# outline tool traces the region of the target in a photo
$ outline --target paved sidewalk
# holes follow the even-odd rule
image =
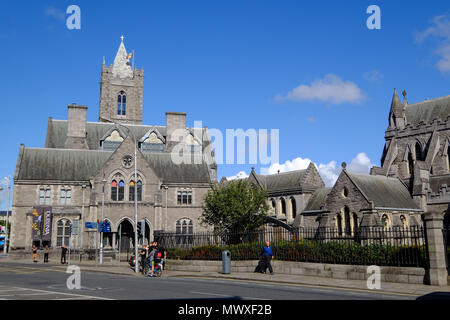
[[[173,278],[177,277],[182,278],[209,278],[240,281],[250,281],[268,283],[279,283],[281,284],[320,287],[329,287],[354,290],[373,291],[368,289],[366,281],[360,280],[354,280],[336,279],[320,277],[280,274],[268,275],[270,274],[246,273],[239,273],[223,274],[215,272],[195,272],[173,271],[164,271],[163,277],[168,277]],[[450,298],[450,286],[445,286],[441,287],[425,285],[382,282],[380,291],[387,293],[391,293],[420,296],[438,292],[443,293]],[[70,263],[80,267],[82,271],[98,272],[139,277],[143,277],[141,273],[136,274],[132,268],[125,262],[121,262],[120,265],[109,262],[102,266],[96,266],[95,262],[85,261],[78,263],[78,259],[72,259]],[[1,258],[0,263],[17,263],[29,265],[37,265],[28,259],[13,259]],[[67,269],[67,265],[49,263],[48,266],[63,272]],[[38,264],[42,265],[44,263],[40,262]]]

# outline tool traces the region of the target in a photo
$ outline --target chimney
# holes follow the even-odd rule
[[[181,129],[186,130],[186,113],[182,112],[166,112],[166,150],[171,151],[173,147],[177,143],[181,140],[180,133],[179,131],[175,132],[177,129]]]
[[[68,120],[67,135],[65,144],[65,148],[70,149],[89,149],[87,143],[86,136],[87,106],[79,106],[74,103],[68,106]]]

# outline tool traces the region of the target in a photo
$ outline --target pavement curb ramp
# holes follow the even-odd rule
[[[365,280],[341,280],[310,276],[300,276],[281,274],[272,274],[238,273],[224,274],[217,272],[190,272],[166,270],[162,277],[165,278],[195,278],[225,280],[244,281],[271,284],[278,284],[298,286],[337,288],[345,290],[349,290],[371,292],[377,292],[381,294],[398,294],[412,296],[419,296],[429,294],[435,292],[450,292],[450,286],[446,286],[440,287],[436,286],[405,284],[398,283],[382,282],[380,290],[372,290],[367,288]],[[142,273],[135,273],[133,269],[124,262],[119,266],[97,266],[90,264],[77,264],[75,260],[71,265],[76,265],[80,267],[82,271],[96,272],[139,277],[143,277]],[[10,264],[17,263],[28,265],[36,265],[28,260],[4,259],[0,259],[0,263]],[[65,265],[49,263],[48,267],[57,268],[63,271],[70,265]],[[38,262],[41,266],[44,263]]]

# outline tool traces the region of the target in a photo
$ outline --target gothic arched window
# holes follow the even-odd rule
[[[124,199],[124,189],[125,185],[123,180],[122,179],[119,183],[118,188],[118,201],[123,201]]]
[[[348,207],[344,207],[344,211],[345,227],[345,234],[347,235],[351,235],[351,226],[350,211]]]
[[[135,189],[135,184],[133,180],[131,182],[130,180],[129,187],[129,201],[134,201],[134,197],[135,197],[134,193]]]
[[[111,200],[116,201],[117,199],[117,197],[118,185],[116,180],[113,180],[111,186]]]
[[[142,201],[142,182],[139,180],[137,184],[137,201]]]
[[[286,215],[286,203],[284,199],[285,198],[281,198],[281,214]]]
[[[336,222],[336,226],[337,230],[339,236],[342,236],[342,216],[339,214],[337,214],[335,222]]]
[[[118,96],[118,109],[117,114],[120,115],[126,115],[126,95],[124,91],[121,91]]]
[[[294,219],[295,219],[296,215],[296,201],[294,197],[292,197],[290,198],[291,210],[291,218]]]

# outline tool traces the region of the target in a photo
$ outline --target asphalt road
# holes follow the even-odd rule
[[[182,299],[228,299],[251,300],[343,300],[352,300],[395,299],[408,300],[418,298],[411,295],[390,294],[361,290],[352,290],[339,288],[299,285],[253,282],[230,280],[198,278],[150,278],[85,271],[81,271],[81,289],[68,289],[66,283],[70,275],[60,268],[42,264],[34,265],[25,265],[17,263],[0,263],[0,300],[16,299],[21,300],[33,299],[58,300],[101,300],[105,299],[134,300],[149,299],[153,300]]]

